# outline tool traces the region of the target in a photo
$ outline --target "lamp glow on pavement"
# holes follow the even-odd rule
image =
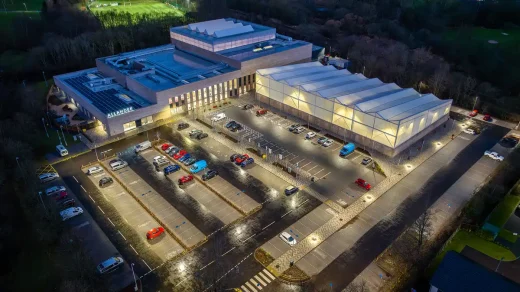
[[[178,265],[178,268],[180,272],[182,272],[186,270],[186,266],[184,262],[180,262]]]
[[[268,193],[271,198],[277,198],[279,194],[280,193],[276,190],[272,188],[271,187]]]
[[[296,200],[293,198],[290,203],[290,206],[294,209],[296,206]]]
[[[365,195],[363,198],[365,202],[370,202],[374,200],[374,197],[371,195]]]
[[[407,170],[410,170],[414,167],[410,164],[406,164],[405,166]]]
[[[438,147],[442,146],[442,143],[441,142],[437,142],[434,144]]]

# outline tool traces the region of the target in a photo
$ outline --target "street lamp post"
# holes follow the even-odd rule
[[[64,141],[65,145],[68,146],[66,140],[66,139],[63,132],[63,127],[61,124],[60,127]]]
[[[59,130],[56,130],[59,141],[59,144],[62,144],[61,140],[61,136],[59,134]]]
[[[24,6],[27,13],[27,8],[26,3],[23,3]]]
[[[134,263],[131,263],[131,267],[134,279],[135,286],[134,287],[134,291],[138,291],[138,288],[136,280],[136,276],[134,270]]]
[[[42,198],[42,192],[40,191],[39,190],[38,194],[42,204],[46,213],[47,213],[46,205],[45,204]]]
[[[478,96],[476,96],[475,102],[473,107],[473,111],[475,109],[477,101],[478,101]]]
[[[99,161],[98,155],[97,152],[97,146],[95,143],[94,145],[95,149],[94,147],[96,158],[96,160]]]
[[[46,128],[45,121],[45,120],[42,116],[42,122],[47,136],[49,139],[49,135],[48,132]]]
[[[48,84],[46,78],[45,73],[46,72],[42,71],[43,76],[46,86],[47,88],[48,86]]]

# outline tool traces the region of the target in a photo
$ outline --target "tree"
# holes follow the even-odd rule
[[[427,209],[414,223],[412,227],[412,229],[416,234],[416,245],[419,250],[423,247],[424,243],[428,240],[433,230],[432,224],[432,220],[433,218],[431,209]]]

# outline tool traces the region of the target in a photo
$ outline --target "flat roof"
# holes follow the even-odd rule
[[[103,62],[154,91],[160,91],[176,87],[195,82],[237,70],[225,63],[221,62],[216,62],[188,52],[181,50],[170,44],[143,50],[102,58]]]
[[[81,71],[73,75],[67,74],[54,77],[62,81],[84,99],[110,118],[111,117],[123,114],[141,108],[151,105],[148,101],[133,92],[127,90],[117,83],[112,78],[108,78],[101,73],[95,68]]]
[[[210,44],[213,44],[223,42],[227,42],[231,40],[244,39],[256,35],[264,33],[273,34],[273,39],[276,32],[275,28],[265,26],[245,21],[232,18],[225,18],[195,23],[181,26],[169,28],[171,32],[177,33],[185,36],[194,39]]]
[[[263,41],[251,44],[233,48],[216,52],[216,53],[238,61],[244,61],[251,60],[257,58],[266,56],[277,53],[307,45],[311,44],[310,43],[303,41],[277,37],[277,38],[271,40]]]
[[[346,70],[339,70],[331,66],[325,66],[318,62],[307,63],[257,70],[257,73],[270,79],[293,86],[297,86],[302,90],[323,98],[336,101],[336,102],[359,110],[368,113],[376,114],[383,119],[390,121],[399,121],[428,110],[451,103],[451,100],[442,100],[431,94],[422,95],[413,89],[403,89],[393,83],[387,84],[376,78],[369,79],[361,74],[352,74]]]

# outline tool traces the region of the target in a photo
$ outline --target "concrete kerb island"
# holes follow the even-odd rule
[[[113,178],[138,202],[157,222],[163,226],[168,233],[185,249],[179,256],[183,255],[192,250],[203,244],[208,240],[206,235],[203,240],[192,246],[187,246],[185,242],[178,237],[164,222],[160,219],[140,200],[138,198],[135,193],[130,190],[116,175],[116,174],[103,164],[103,163],[116,156],[112,156],[104,159],[97,162],[106,172],[110,173]]]
[[[193,175],[194,179],[206,187],[210,190],[216,195],[230,205],[240,213],[245,216],[248,216],[256,212],[262,208],[262,204],[256,203],[256,207],[248,210],[245,210],[225,196],[221,194],[205,181],[203,181],[198,175]],[[191,174],[191,173],[188,167],[181,163],[179,163],[173,159],[158,146],[163,143],[169,143],[168,141],[162,140],[155,143],[154,144],[155,149],[165,156],[171,161],[175,164],[177,164],[186,172]],[[233,224],[244,218],[240,218],[235,221],[227,225]]]

